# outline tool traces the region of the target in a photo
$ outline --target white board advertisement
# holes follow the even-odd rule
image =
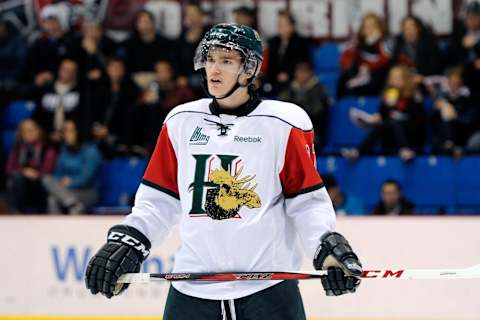
[[[99,295],[93,296],[85,288],[83,277],[88,260],[104,242],[108,228],[122,220],[121,216],[101,217],[92,216],[72,217],[37,217],[1,216],[0,221],[0,237],[2,245],[2,254],[0,260],[0,273],[3,277],[0,289],[0,320],[10,316],[22,317],[29,316],[102,316],[161,317],[168,287],[167,283],[136,284],[131,286],[125,293],[109,300]],[[384,268],[398,269],[407,268],[461,268],[473,265],[480,261],[480,219],[455,217],[367,218],[339,218],[337,230],[348,237],[367,269]],[[306,280],[300,284],[309,319],[439,319],[480,320],[480,305],[477,300],[480,280],[388,280],[366,279],[356,294],[338,297],[325,297],[319,280]],[[174,253],[179,244],[178,234],[175,230],[162,245],[155,248],[143,268],[143,272],[168,272],[171,268]],[[305,269],[311,269],[311,261],[305,260]]]

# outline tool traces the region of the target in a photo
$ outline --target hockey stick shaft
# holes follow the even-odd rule
[[[131,273],[122,275],[118,281],[120,283],[144,283],[152,281],[230,281],[255,280],[289,280],[294,279],[298,280],[317,279],[327,275],[328,271],[302,271],[300,272],[239,272],[217,273]],[[473,267],[462,269],[376,269],[364,270],[361,278],[364,279],[465,279],[480,278],[480,264]]]

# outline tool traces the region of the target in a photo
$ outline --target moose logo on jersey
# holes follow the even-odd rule
[[[218,155],[214,157],[210,155],[194,155],[196,160],[195,181],[190,185],[190,189],[193,191],[191,216],[204,216],[205,214],[215,220],[220,220],[238,217],[239,210],[244,206],[251,209],[261,207],[261,200],[258,194],[254,191],[258,184],[251,186],[250,182],[255,178],[255,175],[249,175],[241,177],[244,166],[238,167],[239,161],[232,165],[237,156],[223,155]],[[215,157],[219,159],[221,164],[219,168],[211,170],[210,167]],[[206,182],[205,180],[206,168],[207,159],[209,159],[209,170]],[[206,190],[206,195],[204,201],[204,193]],[[232,174],[232,168],[238,168],[234,170]]]

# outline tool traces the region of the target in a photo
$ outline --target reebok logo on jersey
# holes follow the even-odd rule
[[[192,145],[205,145],[208,143],[210,136],[206,135],[207,134],[202,133],[202,128],[197,126],[194,131],[189,141],[189,144]]]
[[[234,136],[234,142],[247,143],[261,143],[262,141],[262,137],[258,136]]]

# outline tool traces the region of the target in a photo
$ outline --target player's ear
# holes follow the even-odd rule
[[[253,77],[253,74],[250,72],[245,72],[241,74],[239,78],[239,84],[242,86],[246,86]]]

